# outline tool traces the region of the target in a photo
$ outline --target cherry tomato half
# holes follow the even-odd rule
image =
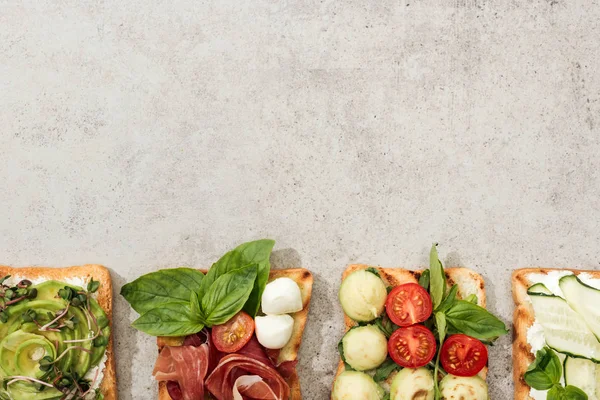
[[[414,368],[418,368],[423,366],[433,359],[436,351],[436,342],[433,333],[423,325],[414,325],[397,329],[391,336],[388,342],[388,352],[391,358],[399,365],[403,367]]]
[[[232,353],[238,351],[248,343],[254,333],[255,325],[254,320],[246,313],[241,311],[224,324],[213,326],[211,334],[212,340],[216,348],[221,352]]]
[[[425,321],[429,318],[432,312],[432,302],[430,296],[426,290],[416,283],[409,283],[395,287],[389,294],[386,301],[386,311],[388,316],[392,322],[399,326],[404,327]]]
[[[463,334],[457,334],[448,337],[442,346],[441,353],[441,363],[445,371],[453,375],[467,377],[476,375],[487,363],[488,356],[486,346],[479,340]]]

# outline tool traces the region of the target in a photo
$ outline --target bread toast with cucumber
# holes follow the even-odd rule
[[[278,359],[278,363],[289,361],[293,362],[297,360],[302,338],[308,315],[313,283],[313,276],[307,269],[299,268],[294,269],[271,270],[269,276],[269,282],[282,277],[286,277],[295,281],[299,286],[301,293],[303,306],[302,310],[293,314],[294,324],[293,332],[290,340],[279,352]],[[290,396],[290,400],[302,400],[299,378],[295,366],[286,380],[290,387],[291,392]],[[165,345],[174,346],[183,345],[183,337],[166,337],[158,336],[157,341],[159,353]],[[165,382],[159,382],[159,389],[158,400],[171,400]],[[206,269],[201,272],[207,273]]]
[[[457,299],[463,299],[471,295],[477,296],[477,304],[482,307],[486,307],[486,301],[485,286],[483,278],[477,273],[467,268],[457,267],[453,268],[445,268],[445,272],[448,288],[455,284],[458,286]],[[356,271],[371,268],[375,268],[386,285],[395,287],[407,283],[418,283],[423,270],[411,270],[400,268],[392,268],[372,267],[368,265],[360,264],[355,264],[347,267],[342,276],[342,282],[351,274]],[[345,332],[347,332],[358,324],[346,315],[344,315],[345,327]],[[341,373],[345,371],[345,363],[340,359],[337,370],[336,379]],[[485,379],[487,372],[487,367],[485,367],[477,374]],[[385,379],[385,383],[390,384],[395,374],[396,373],[392,373]]]
[[[530,395],[531,387],[525,382],[524,375],[528,368],[535,361],[535,356],[532,352],[532,347],[528,340],[528,331],[534,324],[536,317],[533,304],[528,289],[541,281],[548,281],[547,285],[552,285],[551,275],[561,274],[557,276],[567,275],[571,274],[577,276],[584,274],[594,279],[600,279],[600,271],[590,271],[574,269],[528,268],[515,270],[512,275],[512,293],[515,306],[513,317],[514,328],[513,333],[513,366],[514,388],[514,398],[517,400],[529,400],[533,398]],[[542,292],[542,296],[547,295]],[[555,297],[549,293],[550,297]]]
[[[42,267],[20,267],[0,266],[0,278],[10,275],[13,280],[26,280],[42,283],[52,281],[65,282],[70,285],[81,286],[74,281],[89,282],[92,277],[99,285],[93,297],[106,315],[110,332],[106,346],[104,367],[99,366],[98,375],[102,375],[99,391],[103,396],[104,400],[118,400],[112,330],[112,314],[113,310],[112,283],[108,269],[101,265],[87,264],[87,265],[62,268]],[[34,283],[32,287],[40,286]],[[29,306],[29,302],[23,306]],[[48,393],[47,389],[42,393]],[[10,314],[10,306],[8,310]]]

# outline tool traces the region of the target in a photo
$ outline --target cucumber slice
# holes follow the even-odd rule
[[[600,400],[600,366],[589,360],[577,358],[567,357],[564,364],[565,384],[575,386],[584,391],[588,396],[588,400]]]
[[[600,364],[600,343],[588,327],[584,319],[568,305],[566,301],[561,297],[537,294],[529,294],[534,311],[536,320],[542,325],[546,342],[548,346],[559,352],[575,357],[589,359]]]
[[[527,293],[529,294],[533,294],[548,295],[552,296],[554,294],[542,283],[537,283],[528,288]]]
[[[559,285],[569,306],[582,316],[588,326],[595,336],[600,340],[600,309],[598,306],[600,303],[600,291],[585,284],[574,275],[569,275],[560,279]]]
[[[388,354],[387,339],[380,329],[373,325],[366,325],[357,327],[348,331],[342,339],[343,353],[345,361],[348,364],[354,369],[360,371],[370,370],[379,367],[385,360]]]

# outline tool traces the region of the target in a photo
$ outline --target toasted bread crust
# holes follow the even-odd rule
[[[303,309],[300,311],[291,315],[294,320],[294,327],[291,339],[279,353],[278,363],[297,360],[299,350],[302,340],[303,333],[307,320],[312,292],[313,278],[312,274],[307,269],[301,268],[296,269],[272,270],[270,272],[269,282],[277,278],[283,277],[287,277],[293,280],[299,285],[301,292],[303,304]],[[290,400],[302,400],[299,378],[296,369],[286,381],[290,387]],[[166,345],[175,346],[182,345],[184,337],[157,337],[158,352]],[[166,388],[166,382],[159,382],[159,387],[158,400],[172,400]],[[201,271],[206,273],[206,270]]]
[[[479,305],[485,308],[486,304],[485,285],[483,278],[477,273],[467,268],[460,267],[444,268],[448,285],[451,286],[455,283],[459,284],[459,289],[457,295],[458,298],[463,298],[473,293],[466,293],[461,289],[460,282],[468,281],[473,283],[473,287],[475,287]],[[417,283],[423,271],[424,270],[411,270],[400,268],[389,268],[373,267],[379,271],[381,277],[388,286],[396,286],[407,283]],[[342,275],[342,282],[349,275],[355,271],[372,267],[364,264],[354,264],[348,266]],[[345,333],[357,323],[344,314],[345,328]],[[338,375],[342,373],[345,369],[343,361],[340,359],[334,381],[334,385]],[[479,374],[483,379],[487,376],[487,365]],[[395,374],[391,374],[386,381],[389,384]]]
[[[531,347],[527,341],[527,331],[534,322],[535,318],[533,309],[530,302],[527,294],[527,290],[533,283],[527,278],[531,274],[546,274],[552,271],[571,271],[576,275],[582,273],[586,273],[596,278],[600,278],[600,271],[596,271],[572,269],[536,268],[525,268],[514,271],[511,278],[513,299],[515,306],[515,310],[513,316],[513,360],[514,400],[533,400],[529,395],[530,387],[524,380],[523,376],[530,364],[535,360],[535,356],[531,352]]]
[[[108,269],[103,266],[94,264],[88,264],[81,266],[76,266],[63,268],[41,267],[24,267],[20,268],[5,266],[0,266],[0,277],[10,275],[31,279],[42,277],[52,280],[62,281],[67,278],[75,277],[82,278],[87,281],[92,277],[100,283],[96,299],[100,306],[105,312],[108,318],[111,331],[108,345],[106,350],[107,358],[104,370],[104,376],[100,388],[105,400],[118,400],[118,395],[116,378],[115,359],[113,349],[113,322],[112,318],[113,314],[112,282]]]

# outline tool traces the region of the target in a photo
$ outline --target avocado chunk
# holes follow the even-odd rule
[[[466,377],[461,377],[448,374],[440,381],[440,389],[442,397],[442,400],[453,400],[457,399],[466,400],[489,400],[487,382],[478,376]]]
[[[342,283],[339,290],[339,299],[342,307],[346,315],[355,321],[364,322],[369,322],[376,318],[383,312],[387,296],[386,286],[380,277],[373,273],[366,270],[359,270],[350,274]]]
[[[410,368],[405,368],[396,374],[392,381],[390,389],[390,400],[434,400],[434,382],[432,372],[425,368],[412,369]]]
[[[385,394],[384,390],[368,375],[362,372],[354,371],[343,371],[337,378],[334,384],[332,395],[332,400],[353,400],[357,399],[364,400],[382,400]]]
[[[380,329],[373,325],[355,327],[346,333],[342,340],[343,350],[343,355],[346,363],[356,370],[363,371],[376,368],[384,362],[388,354],[387,343],[387,339]]]

